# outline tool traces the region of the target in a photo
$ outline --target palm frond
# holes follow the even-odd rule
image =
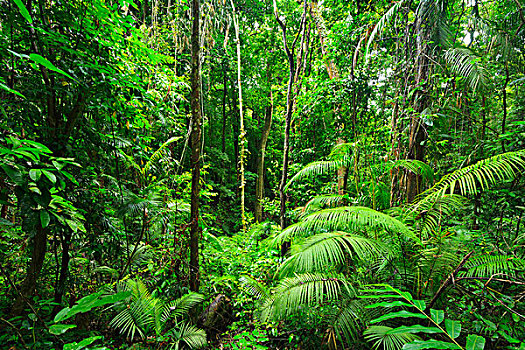
[[[341,338],[346,339],[356,339],[359,335],[361,328],[362,321],[365,313],[361,304],[360,300],[349,300],[349,302],[340,309],[338,313],[334,319],[331,323],[334,330]]]
[[[420,225],[419,230],[426,233],[431,234],[438,230],[445,218],[451,215],[456,211],[465,208],[468,202],[467,198],[460,195],[452,194],[445,194],[444,196],[436,198],[435,202],[428,201],[421,204],[417,213],[409,212],[409,216],[417,214],[415,221],[420,220]]]
[[[300,247],[298,252],[286,259],[280,267],[278,272],[281,277],[293,272],[297,273],[322,271],[334,266],[340,265],[346,260],[347,256],[351,257],[355,254],[358,258],[363,260],[377,257],[377,256],[388,253],[388,248],[381,243],[361,236],[344,232],[331,232],[318,234],[308,238]]]
[[[423,162],[418,160],[408,159],[401,159],[395,161],[388,164],[387,168],[388,170],[397,168],[398,167],[403,168],[412,172],[418,175],[422,175],[423,180],[430,182],[434,181],[434,172],[432,168],[427,164]]]
[[[296,236],[309,236],[316,233],[338,231],[351,232],[370,229],[380,229],[400,233],[418,241],[418,239],[410,229],[403,223],[397,219],[390,216],[367,207],[353,206],[327,209],[315,212],[307,216],[300,222],[292,225],[283,230],[275,239],[275,242],[280,243],[291,240]]]
[[[329,174],[334,174],[340,167],[348,166],[349,162],[347,158],[342,158],[344,159],[335,160],[317,161],[310,163],[304,167],[296,174],[289,180],[285,187],[285,191],[286,190],[295,183],[301,180],[313,178],[320,175]]]
[[[465,47],[457,47],[449,49],[445,52],[444,57],[445,60],[452,71],[466,79],[470,86],[474,91],[479,87],[484,87],[486,84],[486,72],[478,57],[469,49]]]
[[[399,333],[391,334],[389,333],[393,328],[386,326],[371,326],[363,332],[365,339],[370,342],[374,342],[372,349],[397,350],[402,349],[404,345],[413,341],[422,339],[420,337],[414,334],[408,333]]]
[[[345,201],[347,197],[344,195],[320,195],[322,196],[317,196],[308,201],[304,207],[305,212],[311,211],[318,208],[329,207],[334,207],[342,205]]]
[[[163,143],[152,155],[149,159],[144,166],[143,171],[143,173],[148,174],[149,174],[150,171],[152,166],[154,166],[157,161],[166,155],[167,151],[168,151],[167,147],[172,143],[177,141],[181,139],[183,137],[178,136],[176,137],[172,137]],[[175,160],[173,160],[173,162],[178,162]]]
[[[448,193],[454,194],[457,189],[462,196],[477,194],[480,191],[499,183],[515,179],[520,174],[525,170],[525,149],[520,151],[510,152],[494,156],[478,162],[472,165],[455,171],[445,176],[437,183],[432,187],[419,195],[417,200],[411,206],[409,211],[416,211],[430,203],[434,203]]]
[[[200,294],[192,292],[184,295],[181,297],[169,303],[169,310],[170,314],[174,317],[178,317],[186,313],[193,307],[204,300],[204,296]]]
[[[309,306],[330,300],[337,300],[344,295],[354,296],[355,292],[349,281],[342,275],[337,275],[314,273],[316,274],[303,274],[288,278],[283,279],[276,288],[274,292],[270,297],[266,298],[261,308],[261,313],[260,317],[262,321],[277,320],[281,320],[297,312],[300,308]]]
[[[205,331],[192,325],[188,323],[184,323],[177,329],[172,329],[166,334],[174,340],[171,345],[170,349],[180,349],[180,342],[185,343],[190,349],[194,349],[201,348],[207,345],[206,335]]]
[[[239,278],[239,283],[240,281],[241,285],[246,292],[251,295],[258,299],[263,298],[265,298],[269,296],[269,290],[264,285],[253,278],[249,276],[245,275]]]
[[[365,51],[365,61],[368,62],[369,54],[369,49],[372,42],[374,41],[377,34],[383,32],[385,28],[393,17],[398,13],[400,9],[404,4],[405,0],[401,0],[390,7],[390,8],[381,18],[377,23],[372,31],[369,36]]]
[[[459,276],[472,277],[482,277],[489,278],[498,275],[516,276],[516,272],[525,270],[525,260],[511,256],[501,255],[480,255],[469,259],[469,260],[465,265],[466,271],[460,272]]]

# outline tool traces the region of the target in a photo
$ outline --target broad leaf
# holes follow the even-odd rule
[[[46,210],[41,210],[40,213],[40,219],[42,228],[44,228],[48,226],[50,222],[50,216],[48,211]]]
[[[76,327],[76,325],[56,324],[54,325],[52,325],[49,327],[49,331],[51,334],[58,335],[65,333],[68,330]]]
[[[439,310],[431,309],[430,312],[432,320],[438,324],[440,324],[444,319],[444,312],[443,310]]]
[[[454,343],[450,343],[431,339],[432,340],[421,341],[423,340],[417,340],[413,342],[404,345],[402,349],[404,350],[408,350],[431,349],[462,349]]]
[[[461,329],[461,324],[459,321],[455,321],[446,319],[445,322],[445,327],[447,332],[451,338],[455,339],[460,335]]]
[[[435,327],[429,327],[418,325],[413,325],[411,326],[401,326],[393,329],[387,332],[386,334],[394,334],[413,333],[442,333],[442,332],[439,328]]]
[[[42,174],[42,171],[39,169],[32,169],[29,171],[29,175],[32,180],[36,182],[39,180]]]
[[[485,340],[483,337],[476,335],[470,334],[472,335],[468,335],[467,340],[466,346],[466,350],[484,350]]]

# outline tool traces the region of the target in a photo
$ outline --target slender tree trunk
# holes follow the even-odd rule
[[[282,31],[283,43],[283,48],[287,56],[289,68],[289,74],[287,92],[287,105],[285,119],[284,141],[283,148],[283,161],[281,181],[279,186],[280,206],[280,221],[281,229],[285,229],[287,225],[286,214],[286,194],[284,189],[287,181],[290,145],[290,133],[294,104],[293,90],[295,71],[294,49],[298,39],[299,35],[296,36],[293,43],[290,48],[287,41],[286,32],[287,28],[280,18],[277,8],[276,0],[274,0],[273,3],[275,17]],[[304,8],[299,33],[301,32],[306,19],[307,2],[304,0]],[[281,248],[281,254],[284,255],[288,250],[291,242],[284,242]]]
[[[502,90],[503,96],[503,115],[501,131],[502,135],[505,134],[507,117],[507,94],[506,89],[510,80],[508,68],[508,64],[509,63],[505,62],[505,82]],[[501,142],[502,142],[502,151],[506,153],[505,144],[505,139],[503,138]]]
[[[425,32],[424,23],[424,18],[418,17],[416,24],[416,45],[417,47],[415,87],[417,88],[413,95],[413,113],[411,117],[410,124],[408,159],[422,161],[424,161],[427,135],[421,115],[429,105],[429,102],[427,81],[429,73],[429,67],[430,63],[428,58],[429,52],[427,36]],[[407,201],[411,203],[421,191],[421,176],[408,170],[407,179]]]
[[[71,241],[71,235],[72,234],[68,233],[63,235],[61,243],[62,247],[62,256],[61,261],[59,278],[58,283],[55,289],[54,300],[55,303],[59,304],[54,307],[53,313],[56,314],[60,310],[63,296],[65,292],[66,284],[68,273],[69,262],[70,260],[69,249]]]
[[[247,140],[246,137],[246,132],[244,127],[243,108],[243,103],[241,75],[241,55],[240,36],[239,34],[240,30],[238,20],[235,13],[236,12],[233,0],[230,1],[233,9],[233,20],[236,38],[237,64],[237,77],[239,100],[240,133],[239,135],[240,151],[239,163],[240,173],[240,184],[241,216],[243,232],[245,232],[247,227],[245,211],[245,153]]]
[[[256,163],[257,172],[256,191],[255,218],[257,222],[262,222],[262,202],[264,195],[264,172],[265,150],[271,127],[273,108],[273,96],[271,88],[271,73],[269,63],[267,65],[267,79],[269,92],[268,93],[269,104],[266,106],[266,110],[263,128],[259,145],[259,152]]]
[[[223,75],[224,73],[223,82],[223,91],[222,112],[222,136],[221,134],[222,140],[222,152],[225,153],[226,151],[226,131],[227,117],[226,110],[227,88],[227,71],[226,60],[224,60],[223,67]]]
[[[199,211],[200,179],[201,136],[202,120],[200,100],[201,86],[201,80],[200,73],[201,69],[200,58],[200,0],[192,0],[192,14],[193,18],[191,42],[191,49],[192,53],[191,64],[192,68],[191,73],[191,105],[192,125],[190,146],[191,146],[192,185],[191,190],[190,256],[189,272],[190,282],[190,289],[195,292],[199,292],[199,248],[200,234]]]
[[[42,228],[41,223],[37,223],[36,232],[33,238],[33,245],[31,261],[25,278],[20,287],[20,291],[21,295],[16,299],[12,309],[12,315],[15,316],[20,315],[23,311],[25,307],[25,301],[30,300],[36,288],[37,281],[43,266],[45,255],[47,248],[47,240],[48,228]]]

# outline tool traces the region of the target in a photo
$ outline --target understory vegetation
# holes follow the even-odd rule
[[[0,0],[0,349],[359,349],[390,350],[447,349],[479,350],[502,349],[525,350],[525,126],[525,4],[520,0],[228,0]]]

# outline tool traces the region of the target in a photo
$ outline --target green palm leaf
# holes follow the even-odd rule
[[[420,337],[416,335],[411,333],[407,333],[395,334],[389,333],[393,328],[386,326],[372,326],[367,329],[363,333],[366,340],[370,342],[374,342],[373,346],[373,350],[381,348],[385,350],[398,350],[402,349],[405,344],[421,339]]]
[[[374,258],[380,255],[388,253],[388,248],[379,242],[357,235],[351,234],[344,232],[334,232],[330,233],[323,233],[315,235],[309,238],[300,246],[299,251],[285,260],[279,269],[280,276],[284,276],[294,272],[299,273],[321,271],[326,270],[328,267],[340,265],[346,260],[347,256],[357,255],[362,260]]]
[[[300,308],[309,306],[330,300],[339,300],[343,295],[350,296],[354,296],[355,292],[349,281],[342,275],[320,274],[319,273],[311,274],[307,274],[309,273],[283,279],[270,297],[266,298],[261,308],[261,313],[260,317],[262,321],[277,320],[281,320],[297,312]]]
[[[307,216],[300,222],[292,225],[283,230],[275,239],[275,242],[280,243],[291,240],[296,236],[309,236],[324,231],[339,231],[352,232],[369,229],[380,229],[400,233],[417,241],[419,241],[412,231],[402,222],[388,215],[374,210],[370,208],[357,206],[352,206],[348,207],[343,207],[327,209],[315,212]]]
[[[410,207],[410,211],[416,211],[437,201],[443,197],[448,193],[453,194],[457,191],[463,196],[475,194],[482,190],[499,183],[515,179],[519,174],[523,173],[525,166],[525,149],[520,151],[510,152],[494,156],[478,162],[472,165],[455,171],[445,176],[431,188],[422,193],[414,204]]]

